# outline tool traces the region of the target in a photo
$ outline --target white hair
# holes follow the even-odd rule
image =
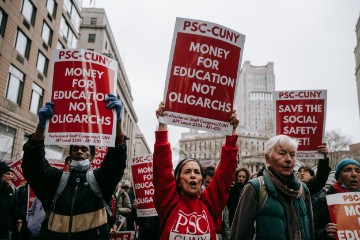
[[[266,155],[270,155],[273,150],[278,142],[283,146],[286,146],[295,148],[297,151],[298,145],[298,141],[294,138],[292,138],[286,135],[278,135],[271,137],[268,141],[265,147],[265,153]]]

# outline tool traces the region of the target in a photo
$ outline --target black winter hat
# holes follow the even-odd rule
[[[4,174],[4,173],[12,171],[11,169],[5,162],[1,161],[0,164],[0,174]]]

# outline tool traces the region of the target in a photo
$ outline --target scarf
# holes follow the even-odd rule
[[[275,186],[281,193],[283,195],[290,200],[289,201],[289,202],[285,200],[288,204],[290,211],[291,216],[290,217],[291,228],[293,232],[293,239],[296,240],[302,240],[301,233],[299,220],[298,218],[296,208],[294,202],[294,200],[299,198],[303,192],[303,187],[301,183],[300,186],[299,190],[296,190],[288,187],[293,186],[295,186],[295,179],[293,174],[289,177],[291,178],[286,179],[279,175],[275,170],[270,167],[269,166],[269,171],[267,171],[268,174],[271,180]],[[285,182],[290,183],[286,185],[285,186]]]
[[[350,192],[352,191],[346,188],[346,187],[341,185],[341,184],[337,182],[336,181],[333,185],[334,190],[338,193],[343,193]]]

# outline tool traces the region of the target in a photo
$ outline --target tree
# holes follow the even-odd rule
[[[348,151],[349,150],[349,146],[352,142],[350,137],[343,134],[342,133],[339,129],[335,130],[331,130],[326,132],[325,137],[325,141],[327,144],[329,151],[329,156],[331,160],[331,168],[334,169],[340,158],[344,155],[344,151]]]

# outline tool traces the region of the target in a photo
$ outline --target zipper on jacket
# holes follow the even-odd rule
[[[80,179],[78,176],[76,179],[76,186],[74,192],[73,198],[72,199],[70,215],[69,225],[68,236],[68,240],[71,240],[71,231],[72,227],[73,213],[73,209],[76,195],[79,185]]]

